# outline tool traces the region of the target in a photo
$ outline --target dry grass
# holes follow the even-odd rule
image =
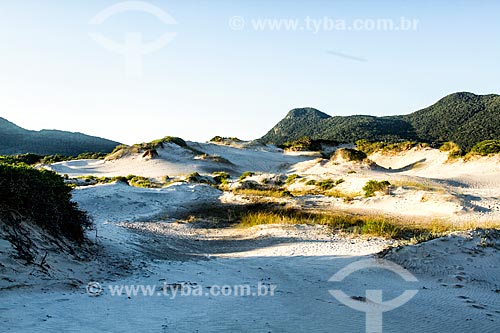
[[[390,183],[395,187],[400,187],[408,189],[414,189],[418,190],[434,192],[439,191],[444,191],[444,189],[440,187],[429,184],[419,182],[410,180],[395,180]]]
[[[357,192],[345,192],[335,189],[324,192],[323,194],[326,196],[338,198],[342,198],[345,202],[350,202],[354,200],[357,197],[361,196],[361,193]]]
[[[417,243],[444,236],[454,231],[461,231],[475,229],[479,227],[484,228],[500,228],[500,224],[493,222],[485,225],[484,223],[473,223],[457,225],[441,220],[434,220],[430,222],[418,224],[414,222],[400,220],[395,218],[390,218],[382,216],[364,216],[335,213],[313,212],[289,209],[284,210],[247,212],[242,215],[237,226],[241,228],[246,228],[258,225],[269,224],[286,224],[295,225],[299,224],[314,225],[324,225],[330,227],[335,230],[352,234],[361,235],[374,236],[392,239],[408,241],[410,243]]]
[[[276,189],[237,189],[233,190],[234,195],[235,194],[244,195],[254,196],[265,197],[280,198],[290,196],[290,192],[284,190]]]

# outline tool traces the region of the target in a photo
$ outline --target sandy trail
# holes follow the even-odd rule
[[[368,289],[382,290],[384,300],[391,299],[410,289],[419,291],[407,304],[383,314],[383,332],[497,332],[500,321],[500,235],[481,232],[463,233],[417,245],[389,251],[384,258],[404,267],[417,278],[418,282],[406,282],[393,272],[375,268],[359,271],[340,282],[329,282],[330,277],[352,263],[375,257],[394,243],[382,239],[350,237],[333,233],[321,226],[259,226],[246,230],[211,227],[209,223],[176,223],[194,209],[211,209],[222,204],[247,203],[243,199],[205,185],[183,183],[159,189],[141,189],[117,183],[79,188],[72,194],[79,205],[94,217],[97,229],[97,240],[111,260],[92,262],[98,267],[104,263],[123,263],[125,270],[113,274],[113,267],[99,268],[100,274],[74,268],[70,277],[83,283],[76,288],[53,288],[43,283],[37,288],[1,290],[0,321],[4,332],[32,332],[130,332],[135,331],[168,332],[365,332],[365,314],[344,305],[330,294],[330,289],[340,289],[362,303]],[[327,178],[346,180],[336,188],[348,192],[358,192],[369,179],[416,182],[435,189],[397,187],[391,195],[362,198],[349,202],[334,197],[307,196],[283,199],[289,204],[324,210],[350,210],[417,217],[443,217],[455,222],[499,220],[500,216],[500,164],[497,158],[449,163],[445,154],[435,150],[414,150],[400,154],[370,156],[380,165],[375,167],[364,164],[323,160],[314,157],[287,155],[261,147],[251,150],[200,143],[195,147],[213,155],[219,155],[234,163],[226,168],[235,175],[250,170],[272,173],[298,173],[304,178],[320,179]],[[222,166],[211,162],[195,160],[193,154],[166,149],[160,152],[162,159],[146,161],[134,156],[113,162],[75,161],[54,164],[51,168],[68,174],[123,175],[132,173],[155,177],[167,174],[184,174],[194,171],[211,172]],[[147,285],[162,289],[168,283],[169,294],[115,296],[109,288],[114,286]],[[276,287],[273,295],[214,295],[209,292],[224,285],[229,287],[248,285],[253,293],[261,286]],[[89,281],[98,281],[104,289],[98,298],[88,295],[85,288]],[[202,289],[201,296],[173,294],[173,290],[192,290],[197,287]],[[292,186],[305,186],[300,181]]]
[[[498,235],[460,234],[448,238],[389,252],[385,257],[406,267],[417,277],[418,282],[406,282],[393,272],[376,268],[357,271],[341,282],[329,282],[330,277],[349,264],[369,258],[391,245],[391,241],[374,238],[347,237],[333,233],[320,226],[260,226],[245,230],[229,228],[207,228],[207,224],[177,223],[172,221],[140,222],[147,216],[156,216],[165,209],[175,215],[175,205],[188,206],[191,202],[204,198],[207,205],[219,200],[211,188],[202,186],[180,186],[176,190],[150,191],[144,196],[142,191],[115,184],[85,188],[75,193],[75,199],[96,218],[99,241],[107,250],[107,254],[125,262],[130,261],[131,269],[126,276],[109,275],[99,280],[104,290],[98,297],[88,295],[85,288],[92,276],[78,276],[84,283],[77,289],[46,288],[2,291],[0,317],[4,332],[89,332],[129,332],[146,330],[152,332],[361,332],[365,330],[365,314],[347,307],[330,295],[329,290],[340,289],[362,302],[367,289],[381,289],[385,299],[392,299],[408,289],[418,290],[417,295],[406,304],[383,315],[383,332],[496,332],[500,320],[499,279],[498,273],[500,244]],[[110,287],[146,285],[156,287],[152,294],[114,295]],[[235,286],[249,287],[252,294],[236,295]],[[221,295],[222,290],[231,290],[230,295]],[[202,293],[193,295],[195,289]]]

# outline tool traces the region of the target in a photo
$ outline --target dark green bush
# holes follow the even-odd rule
[[[363,188],[365,192],[365,197],[370,197],[375,195],[375,192],[379,192],[378,191],[387,193],[391,185],[389,181],[383,181],[369,180]]]
[[[301,178],[298,176],[300,175],[294,174],[288,176],[285,182],[287,185],[291,185],[297,178]]]
[[[429,143],[424,143],[412,141],[394,142],[372,142],[365,140],[357,140],[356,143],[356,149],[363,152],[368,155],[378,151],[389,152],[401,152],[409,150],[416,147],[421,148],[429,147]]]
[[[136,176],[130,179],[130,185],[137,187],[149,188],[154,187],[154,185],[149,178],[144,177],[140,176]]]
[[[239,178],[239,180],[244,180],[245,178],[253,176],[256,173],[249,171],[247,171],[243,173]]]
[[[25,163],[26,164],[31,165],[39,163],[43,156],[35,154],[28,153],[26,154],[11,155],[5,156],[0,156],[0,162],[2,162],[10,164]]]
[[[348,161],[362,161],[367,158],[367,155],[362,151],[354,149],[348,148],[342,148],[337,150],[335,155],[339,155],[340,156],[344,159]]]
[[[450,141],[451,142],[446,142],[440,147],[440,151],[444,152],[448,152],[449,159],[450,158],[457,158],[462,156],[465,154],[463,150],[455,143]]]
[[[294,141],[285,142],[284,144],[278,146],[280,147],[280,148],[291,151],[319,151],[322,149],[321,144],[320,142],[316,140],[312,140],[311,138],[306,136]]]
[[[198,172],[194,172],[186,176],[186,181],[191,182],[199,182],[201,178],[201,176]]]
[[[227,184],[230,177],[229,173],[225,172],[217,172],[213,173],[213,179],[216,184]]]
[[[472,147],[471,152],[471,153],[476,154],[483,156],[486,156],[492,154],[496,154],[500,153],[500,140],[487,140],[476,144],[476,145]]]
[[[335,187],[335,181],[331,179],[327,179],[317,182],[317,186],[318,186],[323,190],[329,190]]]
[[[91,223],[86,213],[78,209],[76,203],[71,201],[71,188],[65,184],[63,178],[51,171],[45,170],[38,170],[24,164],[12,165],[0,163],[0,214],[15,213],[26,217],[55,236],[64,236],[72,240],[80,242],[84,240],[84,229],[90,227]]]

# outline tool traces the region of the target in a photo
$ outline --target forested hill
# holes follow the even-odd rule
[[[495,94],[485,95],[477,95],[466,92],[460,92],[446,96],[431,106],[407,115],[382,117],[378,117],[366,115],[342,116],[330,116],[313,108],[306,108],[294,109],[265,135],[260,140],[267,143],[281,144],[306,136],[316,139],[330,140],[342,142],[353,142],[360,139],[364,139],[372,141],[387,141],[410,140],[426,142],[439,142],[454,141],[465,149],[469,149],[476,143],[484,140],[500,138],[500,96]]]
[[[58,154],[72,156],[87,152],[100,152],[107,153],[112,151],[119,143],[114,141],[78,133],[55,130],[49,130],[33,131],[24,129],[5,119],[0,117],[0,155],[4,155],[28,153],[33,153],[43,155],[47,155]]]

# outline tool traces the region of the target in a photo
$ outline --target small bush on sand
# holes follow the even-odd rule
[[[367,155],[363,152],[359,150],[348,148],[340,148],[335,152],[334,157],[335,157],[339,156],[345,160],[350,161],[362,161],[366,159]]]
[[[255,173],[250,171],[247,171],[243,173],[242,174],[239,178],[239,180],[243,180],[254,175],[255,175]]]
[[[151,188],[154,187],[154,186],[149,178],[144,177],[140,176],[136,176],[129,180],[130,185],[137,187],[147,188]]]
[[[186,176],[186,181],[191,182],[199,182],[200,178],[201,180],[201,176],[198,172],[194,172]]]
[[[228,137],[216,136],[211,139],[210,138],[210,142],[222,143],[230,141],[238,142],[242,142],[243,141],[236,137]]]
[[[500,153],[500,140],[487,140],[478,143],[471,149],[470,154],[475,154],[483,156]]]
[[[233,193],[243,195],[276,198],[289,197],[293,195],[288,191],[286,190],[276,189],[254,189],[249,188],[245,189],[239,189],[233,190]]]
[[[0,219],[7,219],[14,214],[20,214],[55,236],[63,236],[69,239],[80,242],[84,241],[84,230],[92,225],[86,213],[78,209],[76,203],[71,201],[71,188],[65,184],[63,178],[52,171],[35,169],[26,165],[11,165],[0,163]]]
[[[375,192],[383,192],[387,194],[388,194],[388,190],[390,189],[391,183],[387,181],[383,181],[369,180],[363,188],[363,191],[365,191],[365,197],[370,197],[375,195]]]
[[[331,179],[324,179],[326,180],[322,180],[318,182],[317,181],[317,186],[318,186],[323,190],[328,190],[332,189],[335,185],[335,181]]]
[[[316,180],[310,179],[312,180],[309,180],[304,184],[309,186],[313,185],[312,186],[316,185]]]
[[[334,189],[327,191],[323,194],[330,197],[339,198],[343,199],[344,202],[349,202],[353,201],[356,197],[360,196],[360,193],[356,192],[346,192],[335,189]]]
[[[285,182],[288,185],[290,185],[294,183],[297,178],[298,178],[300,177],[296,174],[293,174],[288,176]]]
[[[322,147],[320,142],[316,140],[313,140],[309,137],[305,136],[295,141],[290,141],[283,144],[279,146],[281,148],[288,151],[321,151]]]
[[[450,141],[451,142],[446,142],[438,149],[443,152],[448,152],[448,155],[450,159],[462,157],[464,155],[464,151],[455,143]]]
[[[372,142],[365,140],[357,140],[356,143],[356,148],[361,151],[368,155],[378,151],[389,152],[401,152],[409,150],[413,148],[424,148],[429,147],[429,144],[425,143],[410,141],[398,142],[394,143],[382,142]]]
[[[228,182],[229,181],[230,177],[229,173],[225,172],[216,172],[214,173],[213,174],[213,178],[215,183],[218,184],[226,185]]]

